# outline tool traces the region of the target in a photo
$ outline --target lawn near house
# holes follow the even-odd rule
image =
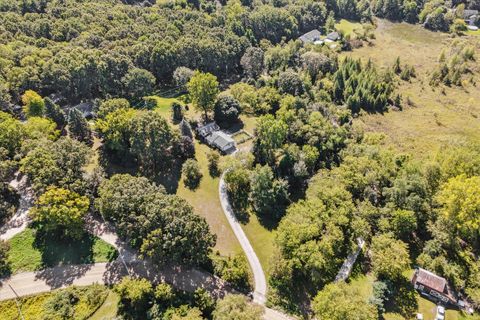
[[[350,21],[345,19],[341,19],[338,23],[335,24],[335,28],[346,36],[353,33],[355,29],[356,30],[361,30],[363,29],[363,25],[361,23],[357,22]]]
[[[212,232],[217,235],[217,243],[215,249],[220,251],[221,255],[229,255],[242,252],[240,246],[222,210],[219,198],[219,177],[211,177],[208,168],[207,153],[212,150],[205,144],[201,143],[195,140],[196,157],[203,175],[200,184],[197,189],[191,190],[186,187],[183,182],[183,177],[180,179],[176,195],[188,201],[194,208],[196,213],[204,217],[207,221]]]
[[[60,265],[75,264],[86,264],[112,261],[117,257],[118,253],[116,249],[99,238],[86,234],[81,240],[71,241],[55,241],[55,239],[48,238],[42,243],[36,241],[36,230],[28,228],[26,230],[18,234],[9,240],[10,246],[9,255],[8,259],[11,266],[11,272],[15,273],[33,271]]]

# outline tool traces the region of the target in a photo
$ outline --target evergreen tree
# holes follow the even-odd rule
[[[49,118],[56,123],[57,127],[57,129],[62,130],[65,128],[66,124],[66,118],[65,114],[62,109],[49,98],[48,97],[44,99],[45,105],[45,116]]]
[[[87,143],[85,144],[90,145],[93,143],[91,130],[87,121],[80,111],[76,108],[72,108],[69,112],[68,117],[68,123],[70,136],[75,139],[82,142]]]

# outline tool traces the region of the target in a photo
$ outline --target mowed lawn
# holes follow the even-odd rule
[[[338,23],[335,24],[335,28],[346,36],[351,34],[355,31],[353,30],[358,30],[358,31],[363,29],[362,23],[350,21],[345,19],[341,19]]]
[[[458,87],[445,87],[431,88],[429,84],[429,75],[438,64],[438,59],[443,48],[447,48],[456,40],[443,33],[429,31],[417,25],[412,25],[404,23],[393,23],[378,19],[378,27],[375,32],[374,46],[367,46],[342,54],[365,60],[370,59],[383,68],[392,66],[396,58],[400,55],[401,63],[407,63],[414,66],[418,77],[410,82],[400,81],[398,90],[402,95],[405,102],[408,96],[414,105],[398,112],[388,112],[384,114],[373,114],[363,116],[355,120],[356,125],[363,127],[366,131],[383,132],[387,135],[389,142],[400,150],[409,152],[420,157],[429,155],[431,151],[435,151],[441,146],[459,142],[476,141],[480,140],[480,89],[470,84],[466,88]],[[467,41],[478,48],[480,37],[462,37],[460,41]],[[477,83],[480,79],[477,73],[474,77]],[[480,58],[477,50],[477,60]]]
[[[73,241],[56,240],[52,238],[47,238],[41,242],[36,237],[36,230],[28,228],[26,230],[18,234],[9,240],[10,247],[8,259],[10,264],[12,273],[27,272],[60,265],[85,264],[111,261],[115,259],[118,253],[114,247],[97,237],[86,234],[82,239]]]

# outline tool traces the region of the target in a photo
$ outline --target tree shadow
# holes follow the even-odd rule
[[[85,232],[80,239],[65,239],[54,233],[37,230],[33,246],[41,252],[42,266],[47,268],[62,265],[70,265],[89,264],[94,263],[94,255],[93,248],[95,240],[94,236]]]
[[[73,284],[74,280],[84,276],[86,272],[92,268],[93,264],[82,264],[80,265],[71,265],[52,268],[48,268],[37,272],[36,271],[35,278],[44,280],[47,285],[54,289]]]
[[[167,193],[171,194],[175,194],[177,191],[179,183],[181,176],[181,169],[183,161],[176,161],[171,165],[165,171],[159,172],[152,178],[155,183],[160,184],[164,186]]]
[[[385,308],[386,312],[398,313],[407,318],[414,314],[418,308],[418,302],[416,297],[417,293],[414,288],[410,281],[406,277],[402,277],[392,283],[388,285],[391,286],[390,290],[392,293],[392,298],[385,304]]]

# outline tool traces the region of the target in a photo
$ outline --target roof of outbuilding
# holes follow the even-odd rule
[[[465,9],[463,14],[464,18],[470,18],[472,16],[479,14],[479,11],[477,10]]]
[[[446,279],[439,276],[431,272],[421,268],[418,268],[416,272],[416,282],[435,290],[439,292],[444,292],[447,283]]]

